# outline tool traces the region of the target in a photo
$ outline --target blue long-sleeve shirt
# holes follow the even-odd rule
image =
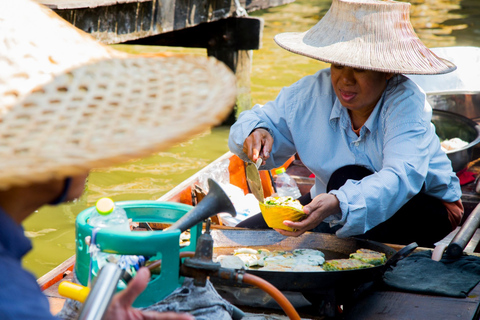
[[[389,218],[410,199],[421,191],[447,202],[457,201],[462,196],[459,180],[453,171],[450,160],[441,149],[439,139],[431,122],[432,110],[426,99],[425,93],[412,81],[399,74],[390,80],[385,91],[357,136],[353,131],[351,121],[346,108],[342,106],[336,96],[331,83],[330,69],[322,69],[314,75],[305,77],[289,87],[283,88],[276,99],[263,105],[257,105],[241,114],[231,129],[229,139],[229,149],[247,162],[247,157],[242,150],[244,141],[254,128],[266,127],[275,139],[270,157],[266,162],[265,170],[280,166],[297,152],[305,166],[315,174],[315,183],[310,192],[312,197],[325,192],[330,175],[340,167],[353,164],[364,166],[375,172],[359,181],[350,180],[338,190],[329,191],[339,199],[341,213],[324,221],[343,226],[336,232],[340,238],[362,234]]]
[[[15,222],[0,208],[0,319],[4,320],[15,319],[41,320],[54,319],[59,320],[50,313],[48,299],[41,291],[34,276],[29,272],[22,268],[21,261],[22,257],[32,248],[30,240],[25,237],[23,227]]]

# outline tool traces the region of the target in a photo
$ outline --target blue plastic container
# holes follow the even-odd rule
[[[197,240],[202,230],[202,222],[190,229],[191,237],[189,246],[180,248],[180,230],[162,231],[139,231],[127,232],[107,230],[99,230],[96,235],[96,242],[101,251],[125,255],[136,255],[153,256],[162,260],[161,273],[150,281],[147,287],[134,303],[134,307],[146,307],[161,300],[181,285],[182,280],[179,275],[180,251],[195,251]],[[114,204],[125,209],[128,218],[136,222],[174,223],[193,208],[192,206],[171,202],[147,201],[121,201]],[[85,237],[91,236],[93,228],[87,222],[95,207],[91,207],[81,212],[76,219],[76,257],[75,270],[77,278],[82,285],[87,286],[89,274],[90,256],[88,252],[88,247],[85,243]]]

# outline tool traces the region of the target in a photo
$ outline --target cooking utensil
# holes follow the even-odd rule
[[[432,254],[432,259],[439,262],[442,257],[444,250],[448,257],[453,259],[457,259],[461,257],[465,248],[470,241],[473,236],[480,225],[480,204],[479,203],[469,215],[457,233],[453,238],[448,245],[442,244],[435,247]]]
[[[407,254],[403,253],[395,256],[396,251],[388,246],[378,242],[353,238],[339,238],[330,234],[307,232],[298,237],[285,237],[274,231],[268,230],[212,230],[212,236],[214,240],[214,255],[230,255],[236,249],[244,247],[273,250],[282,250],[289,251],[299,248],[315,249],[323,252],[327,260],[333,259],[348,258],[350,253],[362,248],[369,249],[379,252],[385,253],[388,260],[387,264],[364,269],[337,271],[313,272],[291,272],[252,270],[245,271],[260,277],[269,282],[280,290],[284,291],[305,292],[311,292],[316,293],[334,288],[339,289],[355,288],[359,285],[379,278],[389,265],[393,265]],[[220,285],[230,285],[219,279],[211,279],[212,283]],[[417,245],[409,246],[408,250],[413,250]]]
[[[262,163],[262,159],[260,158],[259,157],[256,163],[249,162],[246,167],[246,175],[247,183],[251,192],[261,204],[264,202],[264,194],[261,180],[260,175],[258,169]]]
[[[480,126],[474,121],[463,116],[462,115],[447,111],[434,109],[432,116],[432,121],[435,126],[437,134],[441,140],[456,138],[459,138],[469,144],[462,148],[448,151],[446,152],[447,156],[452,162],[453,171],[457,172],[465,168],[468,163],[472,160],[473,149],[480,141]]]
[[[208,179],[209,192],[194,208],[165,230],[169,230],[178,229],[183,232],[200,222],[212,216],[223,212],[231,214],[234,218],[236,215],[236,211],[230,199],[219,185],[213,179]]]

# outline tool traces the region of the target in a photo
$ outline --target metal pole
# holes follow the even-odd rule
[[[89,294],[80,314],[79,320],[101,320],[103,317],[109,306],[113,296],[115,294],[118,282],[124,272],[120,267],[113,263],[107,263],[100,271],[98,276],[95,280],[92,289]]]

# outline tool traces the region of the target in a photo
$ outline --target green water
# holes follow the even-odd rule
[[[103,196],[112,197],[115,201],[128,200],[156,200],[166,192],[227,151],[228,127],[220,127],[170,149],[142,160],[137,160],[112,168],[93,171],[90,175],[85,193],[76,203],[54,207],[44,207],[23,223],[27,233],[33,241],[34,249],[24,258],[24,265],[36,275],[41,276],[74,254],[74,224],[76,215],[86,208],[93,205],[97,199]],[[322,68],[329,67],[324,63],[287,52],[276,45],[273,40],[274,34],[290,31],[305,31],[317,22],[329,8],[331,0],[298,1],[284,6],[254,12],[249,15],[264,18],[263,47],[253,53],[251,84],[253,103],[264,103],[275,98],[281,88],[290,84],[304,76],[313,73]],[[420,38],[430,47],[441,47],[458,45],[473,46],[480,46],[480,1],[476,0],[461,1],[429,0],[412,1],[411,21]],[[131,52],[171,51],[205,56],[205,50],[161,47],[117,46],[117,48]]]

